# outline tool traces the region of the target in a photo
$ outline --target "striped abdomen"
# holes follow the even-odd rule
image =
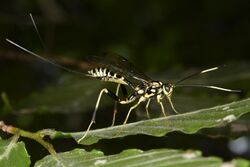
[[[128,85],[128,81],[122,76],[118,74],[113,72],[110,70],[106,68],[95,68],[93,69],[88,71],[89,76],[92,77],[97,78],[103,81],[109,82],[113,82],[121,84]]]

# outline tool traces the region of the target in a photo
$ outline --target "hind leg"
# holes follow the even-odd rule
[[[86,137],[93,123],[95,123],[96,114],[98,109],[101,98],[103,94],[104,93],[105,93],[115,100],[115,101],[119,101],[119,97],[114,94],[114,93],[109,90],[105,88],[101,90],[98,97],[95,107],[95,109],[93,113],[91,121],[85,133],[84,134],[77,142],[80,143],[82,139],[83,140]]]

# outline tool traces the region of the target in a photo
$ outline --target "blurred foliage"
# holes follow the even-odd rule
[[[187,167],[195,167],[205,166],[208,164],[212,167],[216,167],[223,164],[220,159],[213,157],[201,157],[201,153],[198,151],[185,151],[187,152],[177,150],[161,149],[156,150],[144,151],[136,149],[125,150],[117,155],[112,155],[106,156],[100,151],[94,150],[90,152],[86,152],[85,150],[80,149],[76,149],[72,151],[59,154],[57,158],[52,156],[48,156],[41,160],[36,163],[35,166],[44,167],[52,166],[56,167],[71,166],[84,166],[88,167],[89,166],[114,167],[118,166],[122,167],[131,166],[141,166],[148,167],[152,166],[159,167],[163,166],[166,167],[172,166]],[[249,162],[242,160],[235,160],[236,163],[243,163],[247,164]],[[84,158],[84,162],[83,160],[82,156]]]
[[[200,1],[138,1],[120,1],[108,0],[104,1],[76,0],[72,1],[58,0],[42,0],[32,1],[22,0],[16,1],[10,0],[1,3],[0,10],[0,93],[5,92],[0,103],[0,118],[6,122],[28,130],[37,130],[45,128],[53,128],[64,131],[80,131],[85,129],[90,120],[99,90],[103,87],[114,89],[114,85],[102,83],[79,76],[74,76],[51,66],[36,60],[6,42],[4,38],[8,38],[39,54],[54,57],[70,57],[80,61],[87,55],[99,55],[104,51],[110,50],[118,53],[127,58],[153,78],[165,81],[175,81],[199,69],[228,63],[228,66],[217,72],[188,80],[187,84],[210,84],[237,89],[243,89],[244,93],[238,95],[218,92],[211,90],[195,89],[176,89],[174,100],[178,110],[185,112],[230,102],[249,96],[250,80],[249,46],[250,42],[249,1],[243,1],[210,0]],[[149,149],[166,147],[171,148],[193,148],[201,150],[208,155],[216,155],[225,159],[230,159],[236,156],[250,158],[247,153],[237,154],[229,151],[227,145],[231,141],[232,133],[226,134],[227,138],[212,139],[203,134],[193,135],[185,135],[177,133],[173,133],[164,138],[157,138],[140,136],[102,142],[85,148],[90,150],[94,148],[103,150],[107,154],[120,152],[124,149],[133,148]],[[110,126],[112,117],[113,103],[111,99],[104,97],[98,112],[96,128]],[[54,143],[59,150],[64,151],[77,145],[72,141],[58,141]],[[30,142],[27,146],[29,151],[35,154],[34,159],[41,159],[45,153],[41,153],[41,149]],[[33,15],[44,42],[44,46],[40,41],[29,17],[29,12]],[[131,122],[145,118],[144,105],[131,118]],[[119,106],[118,125],[124,119],[128,106]],[[153,104],[150,110],[159,111],[158,106]],[[152,113],[153,117],[160,117],[160,113]],[[245,123],[249,121],[250,117],[244,116]]]
[[[27,152],[25,148],[25,144],[22,142],[17,142],[17,136],[15,136],[10,140],[1,140],[0,138],[0,163],[1,167],[8,167],[8,166],[12,167],[17,166],[22,167],[26,167],[30,165],[30,157]]]
[[[248,1],[201,1],[132,1],[119,1],[119,3],[113,0],[105,1],[82,1],[78,0],[72,1],[21,1],[9,1],[2,5],[1,10],[1,36],[10,38],[23,44],[27,47],[33,50],[38,50],[40,54],[43,50],[29,18],[28,13],[33,13],[39,29],[45,40],[46,51],[53,54],[58,53],[69,56],[75,56],[79,57],[109,50],[115,51],[127,57],[131,57],[137,62],[141,62],[140,67],[145,66],[151,70],[168,69],[177,66],[197,65],[202,66],[214,64],[222,64],[226,62],[249,59],[249,51],[248,47],[250,38],[250,24],[248,20],[249,16]]]

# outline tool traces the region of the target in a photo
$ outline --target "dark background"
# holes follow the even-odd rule
[[[13,109],[6,107],[6,103],[1,102],[1,119],[7,123],[30,131],[34,131],[46,128],[53,128],[64,131],[81,131],[86,128],[91,116],[99,90],[105,86],[113,88],[113,84],[104,84],[97,81],[91,81],[85,77],[73,75],[42,62],[38,61],[6,42],[4,38],[8,38],[39,54],[58,58],[69,57],[81,61],[86,55],[99,55],[106,50],[115,52],[127,58],[152,77],[166,81],[174,81],[197,70],[223,64],[229,65],[217,72],[189,80],[193,84],[200,83],[217,85],[237,89],[244,89],[244,94],[231,94],[202,89],[177,91],[175,103],[181,112],[186,112],[205,107],[209,107],[248,97],[250,70],[250,48],[250,3],[246,1],[207,0],[201,1],[118,1],[111,0],[101,1],[88,1],[84,0],[64,1],[47,0],[29,1],[21,0],[17,1],[11,0],[0,3],[0,91],[6,93]],[[228,146],[239,135],[231,134],[229,130],[225,132],[226,127],[222,132],[218,130],[202,131],[197,135],[186,135],[178,133],[172,133],[164,137],[159,138],[139,135],[119,139],[102,141],[92,146],[81,147],[89,150],[94,149],[102,150],[107,154],[117,153],[128,148],[140,148],[144,150],[158,148],[198,149],[203,151],[204,155],[212,155],[219,156],[227,160],[239,156],[250,158],[250,148],[238,154]],[[98,123],[94,128],[108,127],[111,123],[113,103],[109,98],[104,98],[100,108]],[[27,148],[33,159],[40,159],[47,152],[35,143],[28,140]],[[72,149],[77,146],[74,141],[62,139],[53,141],[58,151],[64,151]],[[33,15],[44,43],[40,41],[29,16],[29,12]],[[145,118],[143,106],[131,119],[131,122]],[[124,110],[118,118],[122,121],[128,108],[120,105],[120,110]],[[249,147],[250,140],[247,131],[243,139],[245,143],[244,147]],[[208,134],[223,133],[224,137],[211,138]],[[247,115],[244,119],[244,126],[249,127]],[[158,110],[157,106],[153,105],[152,110]],[[153,115],[157,117],[160,113]]]

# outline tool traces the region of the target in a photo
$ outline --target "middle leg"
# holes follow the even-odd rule
[[[121,84],[118,84],[117,86],[116,93],[117,98],[119,94],[119,90],[121,89],[121,93],[124,95],[122,96],[127,98],[128,93],[125,86]],[[112,122],[111,126],[114,126],[116,118],[117,111],[117,107],[118,101],[115,101],[114,105],[114,109]]]
[[[149,110],[148,110],[151,100],[150,98],[147,102],[146,107],[146,111],[148,119],[150,119],[150,117]]]
[[[114,104],[114,108],[112,122],[111,126],[114,126],[115,122],[116,115],[117,111],[117,102],[116,100]],[[118,96],[119,95],[119,91],[121,84],[118,84],[116,90],[116,96]]]
[[[124,126],[126,124],[130,115],[131,111],[135,109],[142,101],[140,98],[139,101],[129,109],[128,113],[125,120],[123,124]]]

